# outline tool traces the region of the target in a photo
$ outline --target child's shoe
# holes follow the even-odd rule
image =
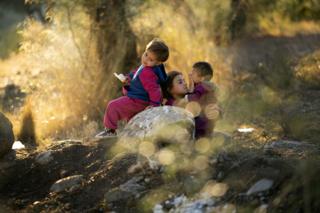
[[[110,138],[117,137],[117,134],[115,130],[113,129],[105,129],[105,130],[99,133],[94,137],[97,138]]]

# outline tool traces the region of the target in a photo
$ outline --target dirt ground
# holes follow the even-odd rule
[[[224,140],[222,146],[208,156],[208,167],[202,170],[186,169],[178,170],[174,173],[170,173],[170,166],[161,166],[157,168],[150,168],[149,164],[135,153],[125,153],[112,156],[109,151],[117,140],[108,139],[83,142],[69,140],[57,143],[47,148],[52,153],[50,162],[42,164],[37,161],[37,156],[44,151],[28,150],[18,150],[9,154],[0,162],[2,175],[1,180],[0,206],[2,212],[150,212],[157,203],[165,204],[168,199],[182,194],[191,198],[197,194],[209,181],[228,184],[228,191],[217,199],[216,205],[230,204],[234,205],[238,212],[245,212],[252,211],[262,205],[268,205],[268,212],[313,212],[320,207],[319,200],[319,184],[316,176],[320,174],[318,157],[320,153],[318,147],[306,144],[291,145],[287,146],[286,143],[271,146],[272,142],[261,138],[261,131],[254,134],[235,133],[228,140]],[[83,175],[80,184],[70,187],[58,192],[52,192],[51,187],[57,180],[74,175]],[[263,178],[274,180],[272,188],[250,196],[245,193],[251,185]],[[134,182],[132,188],[126,191],[123,186],[130,181]],[[211,141],[220,141],[218,136]],[[166,206],[165,210],[169,211],[171,207]]]

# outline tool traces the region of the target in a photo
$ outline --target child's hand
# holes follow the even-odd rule
[[[208,119],[213,120],[217,120],[221,114],[221,110],[217,104],[210,104],[206,106],[205,110],[205,114]]]
[[[124,86],[129,85],[130,81],[129,77],[126,76],[125,80],[122,81],[122,82]]]
[[[145,110],[153,108],[153,107],[154,106],[150,105],[146,107]]]

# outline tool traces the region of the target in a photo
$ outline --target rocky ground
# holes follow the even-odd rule
[[[320,172],[319,147],[305,142],[282,140],[274,140],[258,129],[250,133],[235,132],[231,135],[217,133],[209,142],[215,144],[213,152],[205,152],[200,140],[194,145],[193,153],[189,155],[190,163],[198,166],[188,167],[179,166],[184,162],[175,162],[175,164],[160,165],[151,168],[148,160],[136,153],[123,152],[116,155],[110,152],[116,143],[116,139],[108,139],[81,141],[69,140],[57,142],[43,150],[24,149],[13,151],[4,157],[0,162],[1,182],[0,205],[2,211],[7,212],[148,212],[215,212],[267,212],[315,212],[319,209],[320,187],[318,180]],[[198,164],[199,156],[205,156],[205,160]]]

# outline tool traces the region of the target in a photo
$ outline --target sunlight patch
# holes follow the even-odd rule
[[[238,128],[237,131],[243,133],[250,133],[254,131],[256,129],[249,127],[241,127],[243,128]]]
[[[21,143],[23,142],[20,141],[15,141],[12,146],[13,151],[14,150],[25,149],[25,145]]]

